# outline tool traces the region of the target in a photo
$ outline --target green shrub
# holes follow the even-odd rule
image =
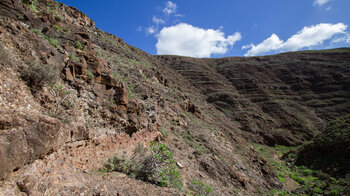
[[[87,79],[90,80],[95,78],[94,74],[89,70],[87,68],[86,73]]]
[[[57,48],[61,45],[59,45],[59,41],[57,39],[51,38],[46,39],[48,40],[48,42],[56,48]]]
[[[314,187],[312,191],[314,194],[323,194],[323,193],[322,189],[318,187]]]
[[[334,196],[340,195],[339,192],[339,190],[331,190],[329,193],[329,195]]]
[[[104,164],[103,167],[104,168],[106,172],[110,172],[115,171],[121,172],[129,175],[140,170],[141,167],[142,166],[135,162],[135,161],[124,158],[115,157],[113,158],[108,159],[107,163]]]
[[[72,54],[73,55],[69,55],[69,58],[76,62],[80,62],[80,57],[79,59],[76,55]]]
[[[48,42],[56,48],[58,48],[60,45],[58,40],[53,38],[48,37],[44,34],[43,34],[41,30],[37,29],[31,29],[31,31],[44,39],[48,40]]]
[[[63,31],[63,28],[57,25],[53,25],[53,29],[54,27],[58,33],[59,31],[59,33]]]
[[[182,178],[173,159],[173,153],[168,150],[166,144],[158,144],[156,147],[152,141],[151,146],[151,153],[148,155],[146,155],[145,150],[141,144],[139,144],[134,153],[133,159],[120,158],[116,157],[110,159],[102,166],[104,167],[98,170],[102,172],[107,172],[116,171],[125,173],[131,176],[141,180],[150,182],[162,187],[170,187],[174,188],[181,189],[183,185],[182,182]],[[139,154],[143,156],[137,160],[135,154]]]
[[[83,50],[83,46],[81,42],[77,40],[76,42],[75,40],[75,46],[74,44],[75,48],[76,48],[80,50]]]
[[[304,175],[312,175],[313,171],[309,169],[304,169],[303,172]]]
[[[28,5],[28,6],[33,12],[38,13],[39,11],[36,6],[37,5],[31,4]]]
[[[280,175],[278,175],[279,180],[283,183],[287,182],[286,181],[284,177]]]
[[[206,196],[210,194],[213,190],[212,187],[211,187],[207,185],[203,182],[199,180],[193,179],[192,182],[192,187],[196,193],[196,196]]]
[[[43,39],[48,39],[46,35],[43,34],[41,30],[37,29],[31,29],[32,32],[36,34],[40,37],[45,38]]]
[[[163,187],[168,186],[174,188],[181,189],[182,187],[181,176],[173,159],[173,152],[169,151],[166,144],[159,143],[156,147],[152,141],[151,146],[151,155],[146,158],[143,162],[143,170],[144,172],[142,177],[146,180],[156,184]]]
[[[296,181],[300,184],[302,185],[305,184],[305,178],[301,176],[299,176],[299,174],[295,172],[292,172],[289,174],[290,178],[291,178]]]

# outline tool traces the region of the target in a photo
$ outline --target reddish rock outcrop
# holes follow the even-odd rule
[[[1,115],[0,120],[0,160],[1,164],[0,175],[0,179],[3,179],[7,173],[11,172],[18,169],[24,165],[32,162],[37,159],[42,158],[53,150],[55,142],[59,133],[62,124],[57,119],[39,114],[19,113],[14,110],[0,110]]]

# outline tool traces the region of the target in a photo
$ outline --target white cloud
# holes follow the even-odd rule
[[[163,19],[155,17],[154,15],[152,18],[152,22],[156,24],[164,24],[165,22]]]
[[[185,17],[185,15],[183,14],[176,14],[173,16],[178,17]]]
[[[241,34],[237,32],[235,34],[225,37],[225,34],[219,30],[209,29],[205,29],[193,26],[185,23],[181,23],[174,26],[167,27],[163,28],[157,36],[158,40],[156,46],[157,50],[157,54],[167,54],[187,56],[198,57],[209,57],[213,54],[224,54],[228,51],[229,47],[233,46],[235,42],[241,40]]]
[[[272,50],[275,50],[281,48],[283,44],[283,41],[279,39],[279,38],[276,34],[272,34],[272,35],[261,43],[257,45],[252,44],[248,45],[242,47],[243,50],[251,48],[245,55],[246,56],[253,56],[258,54],[262,54]]]
[[[154,35],[156,36],[161,28],[165,26],[167,24],[170,17],[171,16],[177,17],[176,18],[173,22],[173,24],[180,23],[180,21],[178,18],[186,16],[177,12],[177,5],[174,3],[170,1],[168,1],[165,3],[165,7],[162,9],[163,15],[160,17],[153,16],[152,19],[152,23],[149,27],[145,27],[143,28],[145,31],[147,35]]]
[[[147,34],[155,34],[157,30],[156,27],[152,26],[148,27],[145,29]]]
[[[163,13],[167,15],[169,15],[175,13],[176,13],[177,9],[177,5],[174,3],[170,1],[169,0],[166,4],[166,7],[163,9]]]
[[[318,6],[316,5],[321,6],[325,4],[331,0],[315,0],[313,3],[314,6]]]
[[[334,24],[321,23],[321,24],[310,26],[305,27],[294,35],[284,42],[275,34],[273,34],[268,38],[259,44],[257,45],[252,44],[242,47],[242,49],[251,49],[245,53],[245,56],[252,56],[264,54],[271,51],[278,50],[279,52],[284,51],[293,51],[301,49],[306,47],[310,47],[322,45],[325,41],[330,39],[334,36],[340,34],[345,34],[346,32],[347,25],[342,23]]]
[[[348,33],[346,33],[341,36],[339,36],[333,39],[331,43],[334,44],[350,44],[350,34]]]
[[[345,33],[347,26],[342,23],[334,24],[333,24],[322,23],[317,25],[306,27],[305,27],[300,31],[296,34],[294,35],[285,42],[284,47],[288,50],[297,50],[306,47],[321,45],[325,40],[331,39],[334,35],[342,33]]]

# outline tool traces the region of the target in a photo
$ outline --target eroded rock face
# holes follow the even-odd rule
[[[20,113],[14,110],[0,110],[1,114],[0,121],[0,159],[1,161],[0,178],[3,179],[7,173],[11,172],[18,169],[24,165],[30,163],[39,158],[43,157],[53,150],[55,142],[59,133],[61,126],[60,121],[51,117],[38,114],[24,113]]]

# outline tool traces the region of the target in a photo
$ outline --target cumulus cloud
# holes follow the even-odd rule
[[[331,0],[315,0],[313,3],[314,6],[321,6],[325,4]]]
[[[157,54],[167,54],[187,56],[196,57],[209,57],[213,54],[225,54],[229,48],[233,46],[235,42],[239,41],[241,38],[241,34],[237,32],[235,34],[225,37],[225,34],[221,30],[207,29],[192,26],[191,24],[181,23],[174,26],[166,27],[161,30],[157,36],[158,40],[156,46],[157,50]]]
[[[241,48],[244,50],[251,48],[246,54],[245,52],[245,56],[253,56],[259,54],[263,54],[267,52],[281,48],[283,44],[283,41],[279,39],[279,38],[276,34],[272,34],[272,35],[261,43],[257,45],[252,44],[244,46]]]
[[[251,49],[245,53],[245,56],[254,56],[264,54],[271,51],[293,51],[308,47],[318,46],[323,44],[325,40],[330,40],[333,36],[341,34],[346,34],[347,25],[341,23],[335,24],[321,23],[321,24],[310,26],[305,27],[287,40],[288,41],[283,41],[275,34],[273,34],[268,38],[259,44],[255,45],[253,44],[247,45],[242,47],[242,49]]]
[[[166,4],[165,8],[163,9],[163,13],[167,15],[169,15],[175,13],[176,13],[177,9],[177,5],[174,3],[170,1],[169,0]]]

